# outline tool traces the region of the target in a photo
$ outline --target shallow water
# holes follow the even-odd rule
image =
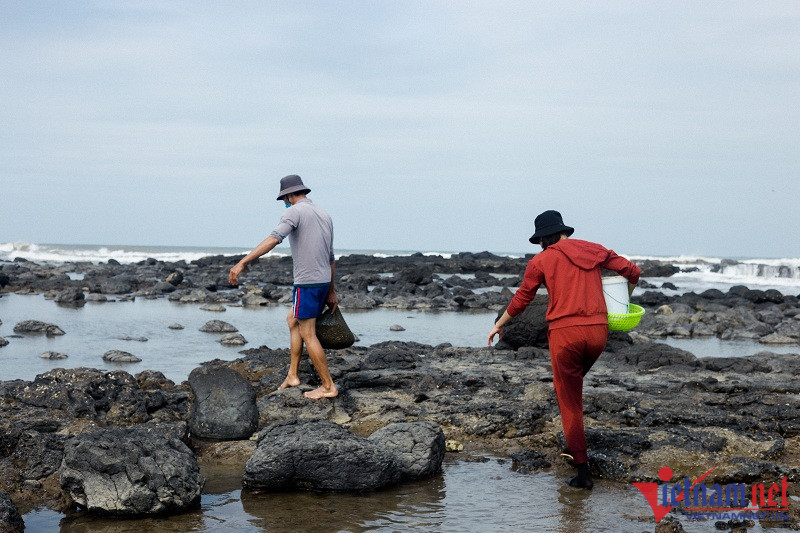
[[[225,312],[202,311],[198,305],[181,304],[162,299],[90,303],[78,308],[61,306],[38,295],[9,294],[0,298],[0,336],[8,339],[10,345],[0,348],[0,380],[19,379],[32,380],[36,375],[58,367],[73,368],[83,366],[107,370],[122,369],[134,374],[146,369],[160,371],[175,382],[185,381],[190,371],[201,363],[214,359],[232,360],[241,357],[240,350],[266,345],[272,348],[287,348],[289,339],[285,319],[290,308],[283,306],[259,307],[227,307]],[[344,316],[351,329],[360,339],[358,345],[367,346],[386,340],[413,341],[433,345],[450,342],[458,346],[483,346],[496,316],[496,312],[439,312],[389,309],[377,309],[366,311],[345,311]],[[210,320],[223,320],[235,326],[249,343],[241,347],[226,347],[217,342],[221,335],[199,332],[200,327]],[[13,327],[22,320],[37,320],[56,324],[67,333],[62,336],[29,335],[14,337]],[[109,350],[125,350],[143,359],[140,363],[106,363],[101,356]],[[46,360],[38,356],[47,351],[63,352],[69,358],[60,360]],[[174,322],[183,325],[185,329],[173,331],[167,327]],[[389,331],[393,324],[401,325],[406,331]],[[146,342],[120,339],[124,337],[147,338]]]
[[[658,339],[657,341],[688,351],[699,357],[739,357],[751,355],[764,351],[775,353],[785,353],[800,354],[800,345],[768,345],[748,340],[724,340],[714,337],[707,338],[672,338]]]
[[[288,306],[254,307],[227,307],[225,312],[202,311],[199,305],[173,303],[165,299],[90,303],[78,308],[61,306],[38,295],[7,294],[0,298],[0,335],[10,342],[0,349],[0,380],[19,379],[32,380],[39,374],[60,367],[73,368],[83,366],[107,370],[125,370],[133,374],[147,369],[160,371],[175,382],[182,382],[200,363],[214,359],[232,360],[241,357],[240,350],[266,345],[272,348],[288,348],[288,336],[285,323]],[[494,311],[447,312],[388,309],[381,308],[367,311],[344,311],[349,327],[360,339],[357,345],[368,346],[386,340],[412,341],[433,345],[449,342],[455,346],[485,347],[486,337],[496,316]],[[781,353],[800,353],[800,346],[769,346],[746,340],[725,341],[715,338],[697,339],[662,339],[658,341],[689,351],[699,357],[740,357],[766,351]],[[249,342],[243,347],[226,347],[217,342],[221,335],[201,332],[199,328],[209,320],[222,320],[233,324]],[[67,333],[63,336],[51,337],[36,335],[14,336],[13,327],[22,320],[38,320],[57,324]],[[143,359],[141,363],[106,363],[101,356],[110,349],[127,351]],[[69,358],[58,360],[41,359],[40,355],[48,350],[63,353]],[[183,330],[172,330],[167,327],[174,322],[184,326]],[[406,331],[390,331],[392,324],[401,325]],[[125,337],[144,338],[148,341],[120,340]]]
[[[565,486],[561,468],[533,474],[513,472],[510,460],[488,456],[484,461],[464,460],[467,456],[448,454],[440,475],[424,480],[407,482],[384,490],[359,494],[298,492],[288,493],[264,493],[241,490],[241,471],[207,467],[202,470],[207,479],[199,508],[179,515],[144,519],[119,519],[94,517],[76,511],[67,515],[47,509],[33,509],[23,516],[28,532],[46,531],[108,533],[175,532],[299,532],[303,531],[378,532],[416,531],[435,532],[528,532],[583,533],[654,531],[655,523],[651,509],[637,489],[630,484],[599,480],[591,492]],[[679,520],[687,533],[716,531],[714,521],[692,521],[673,509],[669,516]],[[757,522],[750,532],[780,532],[789,530],[781,528],[763,528]]]
[[[462,461],[457,457],[447,457],[441,474],[431,479],[404,483],[386,490],[360,494],[316,493],[261,493],[242,490],[238,473],[220,470],[204,471],[208,481],[198,510],[165,518],[138,520],[120,520],[90,517],[79,513],[67,515],[47,510],[33,510],[23,517],[30,531],[50,531],[59,529],[64,532],[216,531],[265,532],[320,530],[360,532],[367,531],[435,531],[439,532],[492,531],[595,532],[652,530],[654,522],[651,511],[644,499],[632,485],[600,481],[591,493],[568,487],[554,473],[522,474],[512,471],[510,461],[496,458],[481,462]]]

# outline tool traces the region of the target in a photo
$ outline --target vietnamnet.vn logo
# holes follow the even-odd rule
[[[778,482],[768,486],[763,483],[746,484],[742,483],[733,483],[725,485],[716,484],[709,486],[701,482],[716,468],[716,466],[695,480],[688,477],[672,483],[673,471],[668,467],[661,467],[657,476],[665,483],[647,482],[632,483],[645,497],[652,509],[657,523],[673,508],[682,507],[689,520],[705,520],[709,519],[722,520],[728,519],[743,520],[789,520],[788,482],[785,476]]]

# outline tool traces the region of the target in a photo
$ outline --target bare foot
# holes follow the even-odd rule
[[[290,387],[294,387],[300,385],[300,381],[299,378],[295,377],[291,377],[287,376],[287,377],[283,382],[278,388],[277,390],[282,390]]]
[[[338,389],[334,386],[330,389],[320,387],[314,390],[303,393],[305,397],[311,399],[333,398],[338,395]]]

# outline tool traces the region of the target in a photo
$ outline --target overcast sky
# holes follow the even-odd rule
[[[0,0],[0,242],[222,246],[253,247],[274,228],[284,208],[275,200],[281,176],[299,173],[312,190],[310,197],[333,215],[338,249],[526,252],[538,212],[558,209],[579,238],[597,241],[625,254],[800,257],[800,1],[646,2],[281,1],[227,2]]]

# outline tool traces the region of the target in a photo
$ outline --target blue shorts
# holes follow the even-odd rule
[[[299,319],[317,318],[321,314],[324,309],[328,292],[330,287],[330,283],[306,285],[294,285],[292,293],[292,316]]]

